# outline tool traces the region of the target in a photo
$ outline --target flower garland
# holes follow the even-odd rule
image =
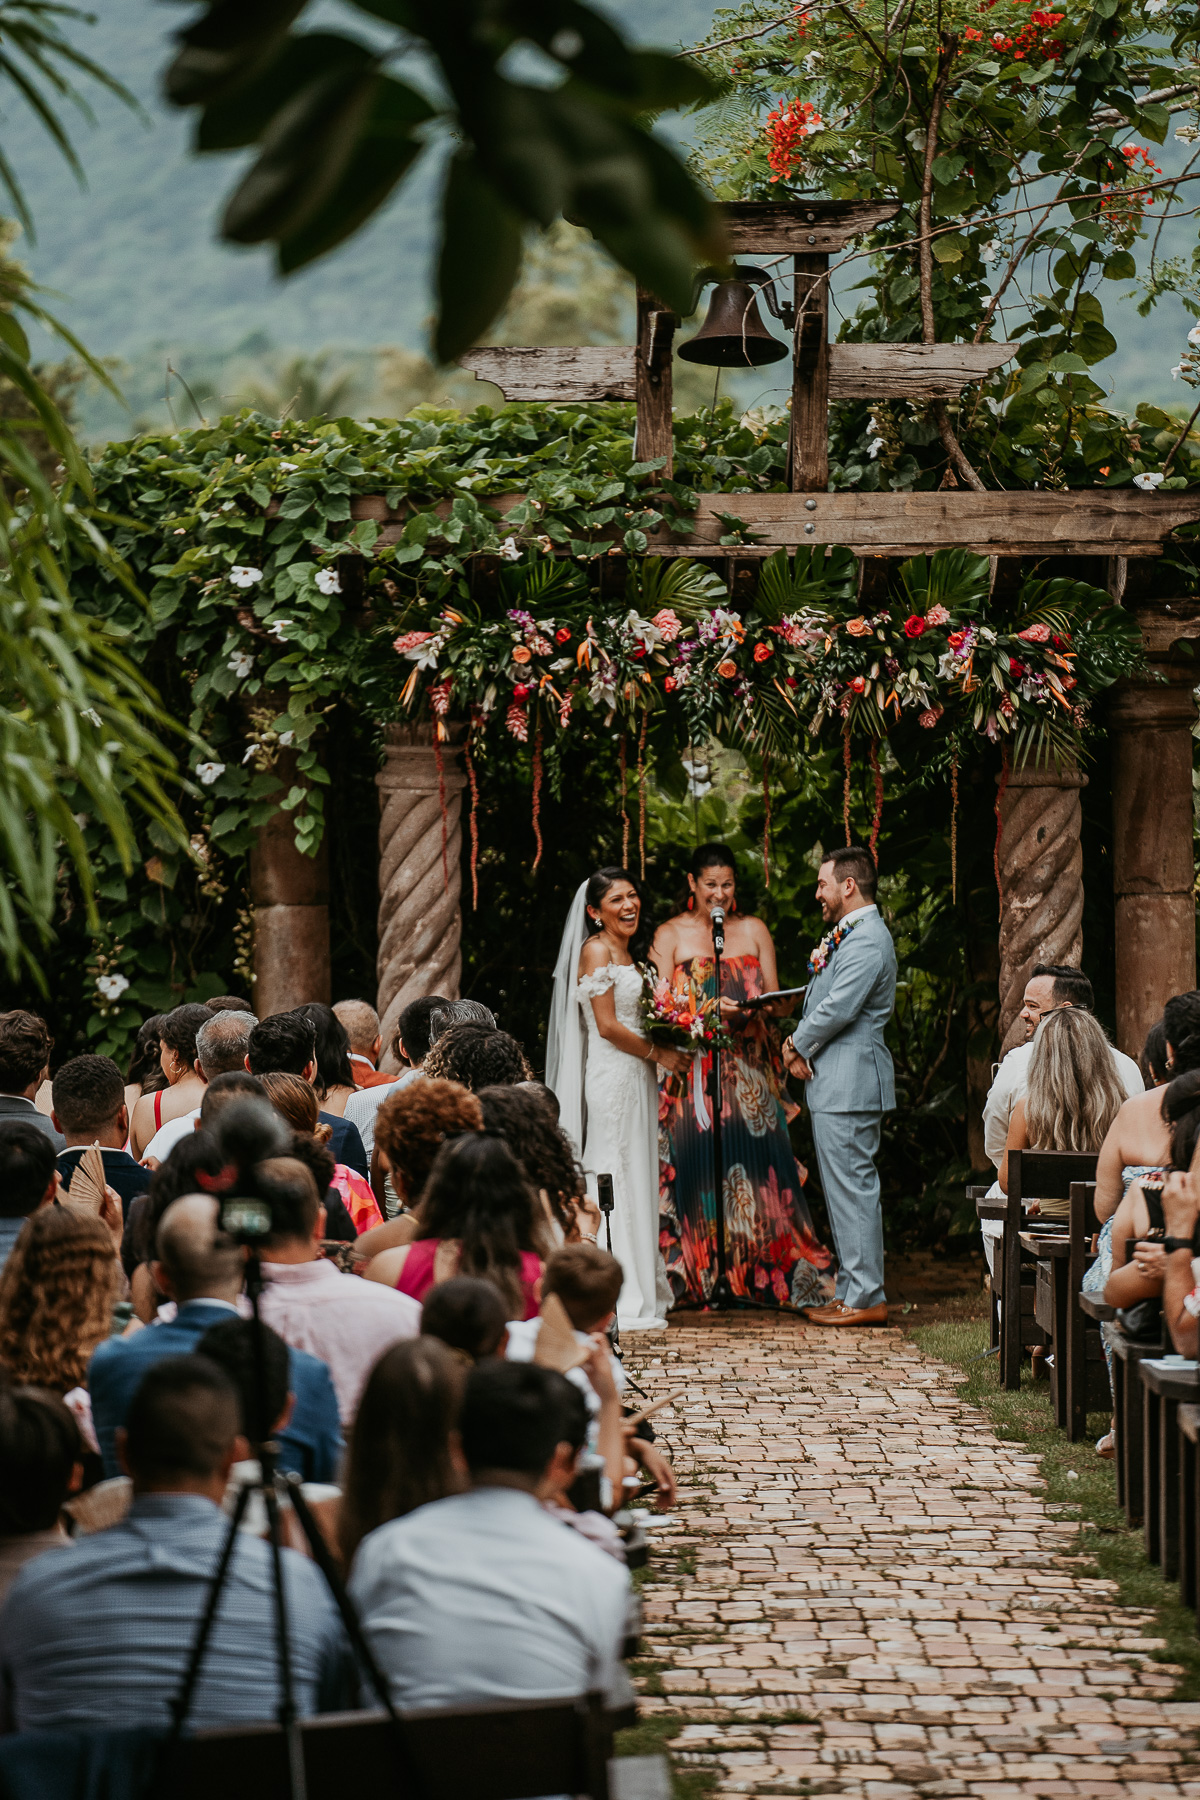
[[[820,974],[827,966],[830,958],[840,945],[859,923],[858,918],[845,923],[839,924],[823,936],[813,951],[808,961],[808,971],[815,976]]]

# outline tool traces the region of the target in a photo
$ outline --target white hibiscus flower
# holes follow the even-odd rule
[[[234,565],[230,572],[230,582],[239,589],[248,589],[262,581],[263,577],[263,571],[253,566],[241,565]]]
[[[196,766],[196,774],[202,785],[210,786],[214,784],[225,771],[225,763],[205,761]]]
[[[315,577],[315,584],[319,592],[328,596],[342,593],[340,577],[336,569],[327,568],[319,571]]]

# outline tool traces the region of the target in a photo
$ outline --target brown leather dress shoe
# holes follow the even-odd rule
[[[822,1325],[841,1326],[888,1325],[888,1309],[886,1303],[866,1308],[850,1308],[838,1300],[827,1305],[804,1309],[804,1317],[810,1322]]]

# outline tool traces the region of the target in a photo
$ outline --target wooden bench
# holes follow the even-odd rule
[[[1071,1184],[1094,1181],[1097,1156],[1078,1152],[1013,1151],[1008,1158],[1008,1192],[1004,1213],[1004,1233],[996,1269],[1002,1269],[1000,1377],[1002,1387],[1013,1391],[1020,1387],[1021,1361],[1025,1345],[1042,1341],[1043,1333],[1036,1320],[1036,1264],[1040,1256],[1023,1246],[1024,1210],[1031,1199],[1069,1199]],[[1067,1237],[1066,1220],[1058,1236]]]
[[[1098,1327],[1089,1328],[1090,1314],[1081,1306],[1083,1276],[1093,1259],[1090,1242],[1100,1227],[1094,1212],[1095,1182],[1071,1182],[1068,1219],[1063,1234],[1026,1228],[1020,1234],[1021,1247],[1037,1260],[1035,1321],[1050,1336],[1050,1385],[1056,1425],[1065,1430],[1073,1443],[1086,1435],[1089,1400],[1097,1407],[1108,1407],[1107,1373]]]
[[[1182,1402],[1177,1409],[1177,1425],[1180,1435],[1180,1530],[1179,1573],[1180,1595],[1185,1604],[1195,1610],[1200,1589],[1200,1404]]]
[[[1116,1487],[1118,1503],[1123,1506],[1127,1523],[1132,1529],[1144,1524],[1145,1471],[1144,1424],[1146,1390],[1141,1380],[1139,1370],[1142,1361],[1161,1359],[1167,1347],[1161,1342],[1140,1343],[1129,1340],[1118,1330],[1112,1334],[1113,1363],[1112,1368]],[[1113,1321],[1116,1317],[1116,1310],[1097,1300],[1097,1307]]]
[[[1142,1358],[1136,1368],[1144,1390],[1144,1539],[1148,1558],[1159,1565],[1165,1579],[1175,1580],[1179,1569],[1180,1509],[1180,1435],[1176,1417],[1179,1404],[1200,1401],[1200,1364],[1164,1358]]]

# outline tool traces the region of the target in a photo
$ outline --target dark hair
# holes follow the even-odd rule
[[[529,1078],[532,1072],[520,1045],[506,1033],[469,1024],[458,1024],[450,1027],[433,1046],[425,1060],[424,1071],[426,1075],[455,1081],[474,1091],[493,1085],[513,1084]]]
[[[1171,1166],[1178,1171],[1188,1171],[1200,1132],[1200,1069],[1192,1069],[1174,1079],[1164,1089],[1160,1115],[1171,1130]]]
[[[234,995],[219,995],[208,999],[205,1003],[210,1010],[214,1012],[228,1011],[233,1012],[243,1012],[252,1014],[253,1010],[250,1002]]]
[[[394,1051],[399,1059],[403,1045],[409,1065],[415,1067],[422,1063],[431,1045],[430,1024],[433,1012],[448,1003],[440,996],[425,996],[409,1002],[399,1013],[396,1025]]]
[[[1173,1073],[1178,1075],[1200,1066],[1200,991],[1193,990],[1169,998],[1164,1008],[1163,1022],[1166,1039],[1174,1053]]]
[[[638,925],[629,946],[630,954],[635,962],[642,961],[648,955],[652,932],[649,901],[643,884],[625,867],[610,865],[596,870],[589,879],[586,887],[584,925],[589,937],[598,934],[601,928],[586,909],[599,906],[616,882],[625,881],[633,887],[640,906]]]
[[[84,1444],[75,1418],[58,1396],[40,1388],[0,1384],[0,1537],[21,1536],[52,1529],[69,1491],[72,1473],[84,1455]]]
[[[495,1281],[513,1317],[523,1317],[524,1305],[520,1280],[520,1253],[535,1250],[535,1198],[519,1164],[504,1141],[484,1134],[470,1133],[447,1142],[438,1153],[420,1201],[422,1238],[459,1239],[462,1245],[458,1272]]]
[[[698,878],[706,870],[711,868],[728,867],[736,874],[737,866],[735,855],[726,844],[716,842],[708,842],[698,847],[693,853],[687,865],[688,873],[694,878]],[[676,895],[675,904],[676,912],[686,911],[692,896],[690,887],[686,881]]]
[[[483,1130],[483,1115],[479,1099],[458,1082],[425,1078],[407,1083],[383,1102],[376,1115],[374,1143],[388,1158],[397,1192],[409,1206],[415,1206],[427,1181],[437,1155],[446,1140],[465,1132]]]
[[[343,1563],[348,1567],[362,1538],[379,1526],[422,1505],[461,1490],[462,1483],[450,1455],[450,1435],[457,1425],[467,1373],[462,1360],[431,1335],[397,1343],[378,1359],[365,1385],[350,1438],[339,1526]]]
[[[869,849],[864,846],[851,844],[829,850],[822,855],[822,862],[832,864],[835,878],[839,882],[851,879],[855,881],[864,900],[868,902],[875,900],[877,888],[877,872],[874,859]]]
[[[224,1072],[215,1076],[207,1083],[200,1107],[200,1117],[202,1128],[211,1126],[227,1106],[235,1100],[252,1096],[260,1098],[265,1096],[262,1082],[243,1068]]]
[[[615,1308],[623,1283],[623,1270],[617,1258],[596,1245],[582,1242],[562,1246],[548,1259],[543,1278],[543,1296],[553,1293],[559,1297],[574,1329],[586,1332],[594,1330]]]
[[[253,1193],[270,1206],[274,1227],[266,1242],[273,1246],[292,1240],[311,1238],[324,1190],[307,1160],[293,1151],[283,1156],[269,1158],[253,1166]]]
[[[430,1045],[436,1043],[453,1025],[462,1023],[478,1025],[489,1031],[497,1030],[497,1021],[491,1010],[483,1003],[470,999],[443,1002],[431,1010],[429,1022]]]
[[[251,1071],[255,1076],[277,1071],[303,1075],[308,1064],[315,1060],[316,1031],[312,1020],[303,1013],[297,1010],[282,1013],[260,1020],[251,1033],[247,1055]]]
[[[0,1013],[0,1092],[8,1094],[20,1093],[39,1077],[48,1064],[54,1041],[42,1019],[33,1013],[18,1009]]]
[[[1167,1077],[1167,1040],[1164,1022],[1160,1020],[1148,1031],[1139,1060],[1143,1080],[1148,1088],[1158,1085]]]
[[[496,1354],[505,1330],[508,1314],[500,1291],[492,1282],[475,1277],[458,1276],[435,1285],[427,1293],[422,1307],[421,1335],[438,1339],[449,1347],[464,1353],[474,1361]]]
[[[41,1202],[55,1174],[56,1160],[54,1141],[40,1126],[23,1119],[0,1119],[0,1218],[27,1217]]]
[[[244,1062],[251,1033],[257,1021],[252,1012],[237,1013],[228,1009],[210,1015],[196,1032],[196,1050],[202,1073],[209,1082],[226,1073],[245,1073]]]
[[[239,1429],[239,1397],[237,1388],[225,1371],[203,1356],[193,1355],[167,1357],[150,1366],[137,1388],[126,1414],[126,1456],[131,1472],[140,1475],[190,1475],[209,1479],[217,1473]]]
[[[1049,978],[1053,981],[1052,998],[1055,1005],[1071,1005],[1081,1010],[1094,1011],[1094,991],[1090,981],[1078,967],[1037,963],[1031,972],[1030,979]]]
[[[124,1082],[116,1063],[109,1057],[86,1054],[71,1058],[60,1067],[52,1082],[52,1105],[62,1130],[73,1135],[98,1131],[112,1122],[125,1103]]]
[[[561,1107],[557,1094],[543,1082],[536,1079],[532,1079],[514,1085],[524,1091],[531,1092],[541,1100],[557,1127],[561,1116]]]
[[[170,1049],[192,1070],[197,1059],[196,1034],[213,1016],[206,1005],[186,1004],[174,1009],[163,1018],[159,1027],[159,1036],[162,1046]]]
[[[542,1098],[523,1084],[482,1088],[478,1094],[486,1131],[503,1139],[519,1161],[531,1186],[545,1191],[565,1231],[572,1220],[564,1202],[582,1196],[587,1188],[568,1139],[555,1123]]]
[[[330,1006],[320,1003],[306,1003],[297,1009],[298,1013],[309,1020],[314,1027],[317,1070],[313,1083],[320,1098],[324,1098],[333,1087],[344,1086],[355,1089],[355,1079],[350,1060],[350,1043],[348,1034]]]
[[[543,1474],[563,1436],[562,1426],[572,1404],[567,1395],[581,1399],[563,1375],[532,1363],[492,1360],[479,1363],[468,1376],[459,1425],[465,1458],[472,1474],[491,1469],[507,1471],[535,1478]]]
[[[139,1029],[127,1069],[125,1079],[128,1084],[139,1086],[143,1092],[160,1091],[167,1083],[161,1069],[159,1031],[165,1015],[158,1013],[145,1020]]]
[[[240,1429],[252,1447],[258,1447],[272,1432],[286,1407],[289,1390],[290,1363],[288,1345],[272,1328],[262,1323],[262,1390],[260,1384],[255,1321],[231,1317],[209,1327],[196,1344],[196,1354],[209,1359],[226,1373],[238,1393]],[[260,1393],[265,1406],[265,1417],[260,1416]]]

